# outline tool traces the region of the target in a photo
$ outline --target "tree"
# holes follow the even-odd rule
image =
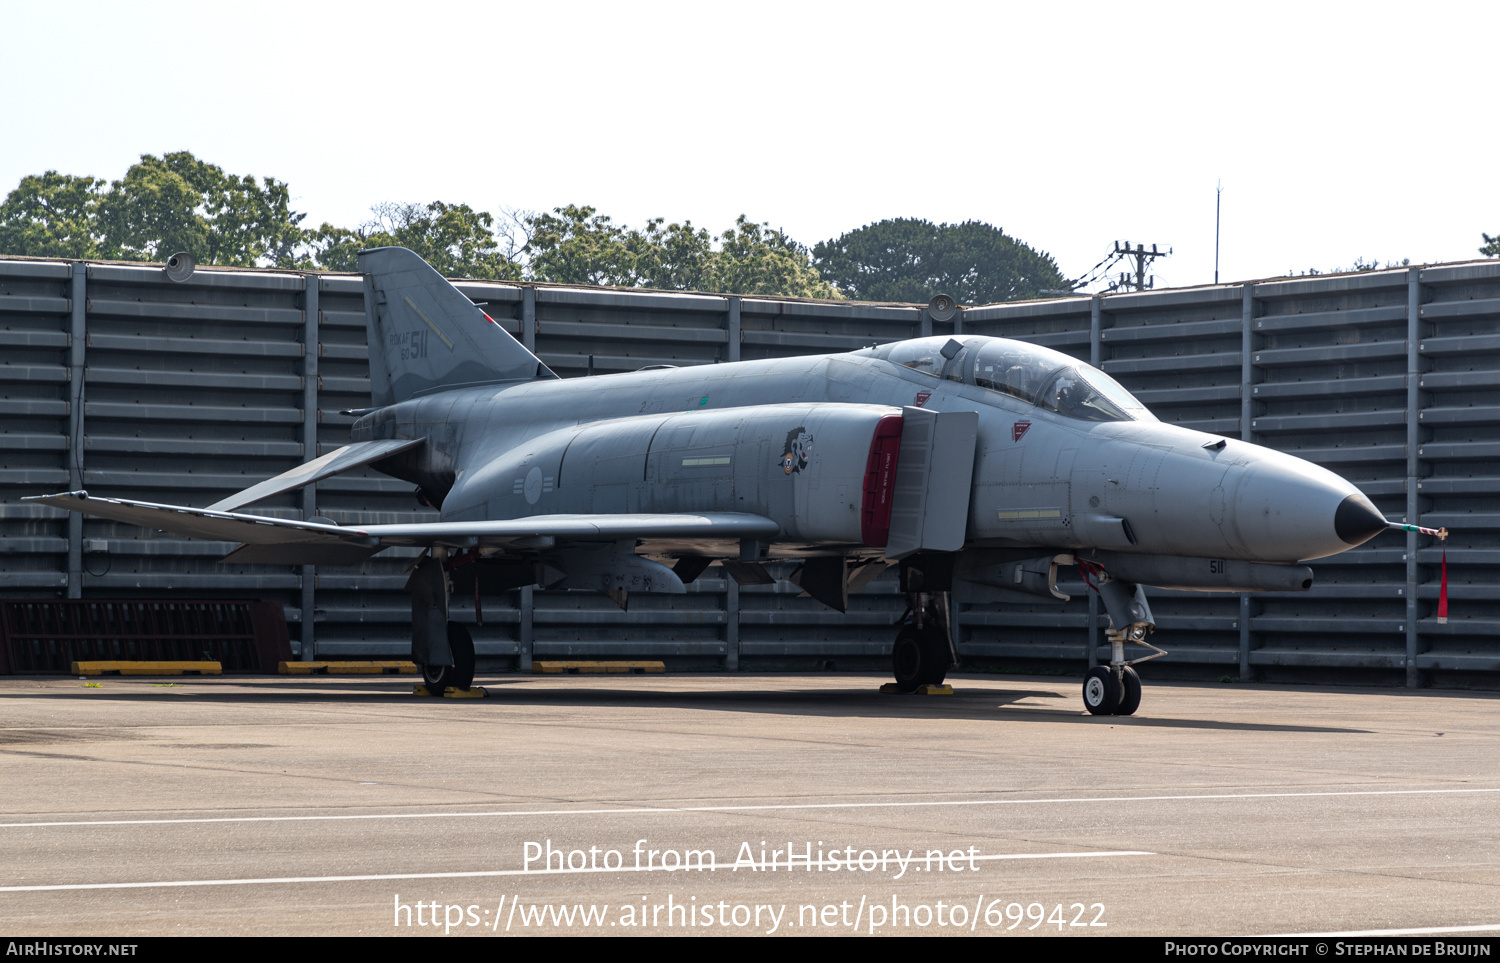
[[[924,302],[942,292],[965,304],[979,304],[1039,297],[1042,290],[1070,287],[1052,257],[1004,234],[1002,229],[977,221],[936,225],[924,220],[905,218],[871,224],[815,246],[811,252],[821,276],[855,299],[873,301]]]
[[[258,184],[254,175],[235,176],[184,151],[161,156],[144,155],[100,202],[100,222],[108,256],[137,260],[159,260],[176,251],[186,251],[205,264],[295,267],[296,249],[305,237],[298,225],[305,215],[290,211],[287,183],[266,177]]]
[[[670,290],[718,290],[712,268],[715,257],[712,240],[707,230],[695,227],[689,222],[665,224],[663,218],[649,219],[643,231],[629,230],[624,237],[624,243],[632,258],[633,283],[642,287]]]
[[[81,258],[159,260],[178,251],[186,251],[203,264],[294,267],[304,234],[298,226],[304,215],[290,211],[287,184],[273,179],[231,175],[185,151],[156,156],[145,155],[106,190],[104,180],[49,172],[24,178],[0,208],[0,253],[35,256]]]
[[[520,251],[526,258],[526,277],[555,283],[594,284],[739,294],[839,298],[840,292],[818,276],[806,248],[768,225],[752,223],[742,214],[734,227],[715,238],[689,221],[667,224],[663,218],[650,219],[643,230],[623,227],[590,206],[568,205],[547,214],[525,215],[517,219],[527,239]]]
[[[87,176],[75,176],[49,171],[43,174],[24,177],[0,207],[0,253],[31,257],[85,259],[104,257],[99,228],[99,209],[106,181]]]
[[[1478,252],[1486,256],[1496,257],[1500,257],[1500,233],[1493,237],[1487,234],[1482,234],[1485,244]]]
[[[358,252],[371,247],[398,246],[414,250],[444,276],[786,296],[842,298],[837,288],[820,276],[807,249],[780,230],[739,217],[733,229],[716,236],[687,222],[650,219],[642,230],[620,226],[591,206],[568,205],[545,214],[502,212],[501,221],[464,203],[382,203],[371,208],[372,218],[354,229],[325,223],[313,231],[299,227],[305,215],[290,210],[288,185],[273,178],[233,175],[184,151],[143,157],[115,182],[50,172],[25,178],[0,207],[0,253],[50,257],[157,260],[184,250],[202,264],[358,271]]]
[[[548,213],[524,215],[521,222],[528,239],[521,252],[526,256],[526,276],[530,279],[557,283],[624,286],[636,286],[635,262],[640,254],[627,245],[627,232],[591,206],[566,205]]]
[[[467,205],[435,201],[426,205],[385,203],[372,207],[373,218],[356,229],[341,228],[325,223],[307,235],[312,250],[308,257],[313,265],[327,270],[358,271],[358,251],[381,246],[402,246],[419,254],[444,276],[491,280],[520,280],[520,270],[494,233],[494,219],[489,213],[477,211]]]
[[[707,289],[728,293],[841,299],[844,295],[831,280],[820,277],[807,248],[791,239],[782,230],[770,228],[768,224],[754,224],[740,214],[733,230],[726,231],[720,236],[721,246],[712,264],[713,282]]]

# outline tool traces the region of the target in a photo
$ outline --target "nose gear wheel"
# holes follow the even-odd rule
[[[1121,685],[1114,669],[1107,666],[1095,666],[1087,672],[1083,685],[1083,694],[1085,705],[1090,713],[1096,715],[1114,715],[1121,700]]]

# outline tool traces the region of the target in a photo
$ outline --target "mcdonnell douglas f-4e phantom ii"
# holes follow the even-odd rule
[[[806,593],[839,611],[870,578],[895,563],[909,607],[893,644],[893,667],[900,689],[939,683],[956,660],[949,620],[949,593],[957,580],[988,587],[990,598],[1067,600],[1056,584],[1059,568],[1076,565],[1099,594],[1109,617],[1110,662],[1088,671],[1084,701],[1094,714],[1134,713],[1142,690],[1126,642],[1160,653],[1145,640],[1155,624],[1142,586],[1208,591],[1296,591],[1310,588],[1313,572],[1301,562],[1346,551],[1388,527],[1388,522],[1353,484],[1306,461],[1247,443],[1163,424],[1108,374],[1056,351],[998,337],[924,337],[841,354],[679,368],[658,367],[588,379],[562,380],[414,253],[395,247],[362,252],[373,406],[359,411],[349,445],[202,509],[63,493],[33,501],[178,534],[243,543],[225,559],[240,563],[349,565],[395,545],[425,549],[411,573],[412,654],[432,688],[470,685],[474,669],[473,640],[448,614],[454,591],[495,592],[528,585],[600,591],[623,606],[631,592],[679,593],[716,560],[740,583],[768,582],[767,560],[800,560],[793,579]],[[439,522],[340,526],[326,519],[283,520],[237,510],[364,464],[417,485],[419,497],[442,512]]]

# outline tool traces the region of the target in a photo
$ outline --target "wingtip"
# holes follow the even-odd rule
[[[21,501],[25,502],[38,501],[45,501],[49,499],[66,498],[71,498],[79,500],[87,500],[90,496],[86,490],[77,490],[79,491],[57,493],[34,496],[23,496]]]

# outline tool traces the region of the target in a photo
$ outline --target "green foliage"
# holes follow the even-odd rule
[[[208,179],[193,158],[169,154],[165,159],[144,155],[140,162],[128,169],[123,180],[114,182],[101,204],[101,227],[111,256],[131,260],[154,260],[178,251],[186,251],[201,263],[215,263],[209,252],[210,222],[200,208],[206,206],[204,192],[184,176],[184,172],[203,182]]]
[[[529,279],[550,282],[802,297],[839,298],[841,293],[817,275],[806,249],[780,231],[739,216],[734,229],[723,232],[717,239],[688,221],[667,224],[663,218],[650,219],[642,231],[620,226],[591,206],[568,205],[550,213],[526,215],[519,224],[528,239],[521,251],[526,257],[526,275]]]
[[[287,184],[274,179],[232,175],[183,151],[159,156],[145,155],[105,191],[105,181],[50,172],[24,178],[0,208],[0,252],[32,256],[145,260],[159,260],[178,251],[186,251],[201,263],[244,266],[265,265],[292,267],[304,233],[297,227],[303,215],[290,211]]]
[[[1328,270],[1310,269],[1295,273],[1290,270],[1286,273],[1288,277],[1297,276],[1305,277],[1353,273],[1361,273],[1385,269],[1392,269],[1409,266],[1410,262],[1409,257],[1400,261],[1387,261],[1383,266],[1377,258],[1366,261],[1362,256],[1356,256],[1351,267],[1340,267]]]
[[[710,267],[715,256],[710,235],[705,229],[694,228],[691,222],[664,224],[664,219],[656,218],[648,221],[644,231],[630,231],[626,237],[626,245],[631,254],[635,283],[648,288],[675,290],[714,290]]]
[[[777,229],[739,217],[733,229],[716,236],[690,223],[652,219],[640,230],[618,225],[592,207],[571,205],[543,214],[510,214],[498,229],[494,216],[464,204],[381,204],[372,208],[372,219],[354,228],[325,223],[313,231],[299,227],[305,215],[290,210],[288,185],[273,178],[230,174],[186,151],[144,156],[116,182],[49,172],[24,178],[0,207],[0,253],[40,257],[161,261],[175,251],[187,251],[201,264],[358,271],[358,251],[386,245],[413,249],[444,276],[820,298],[842,298],[838,288],[820,276],[807,249]]]
[[[962,304],[981,304],[1039,297],[1041,290],[1069,287],[1052,257],[1005,235],[1001,229],[978,221],[936,225],[924,220],[906,218],[881,221],[813,246],[812,255],[822,277],[854,299],[872,301],[925,302],[938,293],[948,294]]]
[[[186,251],[201,263],[240,266],[272,265],[293,268],[296,248],[304,236],[298,226],[304,215],[290,211],[287,184],[268,177],[258,183],[253,175],[235,176],[184,151],[157,156],[145,155],[127,171],[123,180],[114,182],[101,204],[100,222],[110,256],[134,260],[159,260],[176,251]]]
[[[1487,234],[1482,234],[1485,244],[1478,252],[1486,256],[1496,257],[1500,257],[1500,233],[1493,237]]]
[[[789,238],[780,229],[771,229],[768,224],[754,224],[741,215],[737,218],[735,229],[721,234],[721,247],[713,261],[713,282],[703,289],[727,293],[772,295],[817,298],[843,298],[836,285],[821,277],[811,261],[807,248]]]
[[[98,227],[99,208],[105,181],[86,176],[81,177],[48,171],[44,174],[24,177],[0,207],[0,253],[31,257],[85,259],[104,258]]]
[[[524,217],[522,226],[530,238],[522,250],[528,259],[526,272],[528,279],[567,284],[634,286],[636,279],[634,267],[635,255],[626,243],[626,231],[612,222],[611,218],[588,206],[569,205],[554,210],[551,214],[533,214]]]
[[[444,276],[491,280],[520,280],[520,270],[495,237],[493,216],[462,204],[453,205],[436,200],[428,205],[386,203],[371,208],[375,218],[353,230],[324,223],[315,231],[307,232],[311,262],[323,270],[358,271],[358,251],[381,246],[402,246],[419,254]]]

